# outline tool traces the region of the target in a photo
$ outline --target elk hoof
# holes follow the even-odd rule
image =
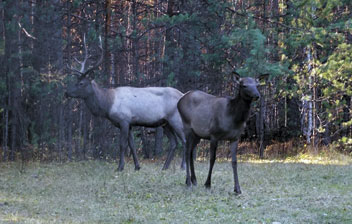
[[[205,188],[210,189],[211,188],[211,184],[210,183],[206,183],[204,184]]]
[[[135,167],[135,171],[139,171],[141,168],[139,165]]]
[[[189,187],[191,187],[191,181],[189,177],[187,177],[186,180],[186,185]]]
[[[192,179],[192,184],[195,186],[197,186],[197,180],[196,179]]]
[[[185,163],[181,163],[181,167],[180,165],[181,170],[185,170],[186,168],[186,167]]]
[[[234,189],[234,191],[237,195],[241,194],[241,190],[239,189]]]
[[[125,167],[118,167],[117,171],[120,172],[122,172],[124,168]]]

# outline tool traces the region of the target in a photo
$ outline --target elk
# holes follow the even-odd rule
[[[135,166],[135,170],[139,170],[140,166],[137,157],[133,141],[133,136],[131,130],[131,126],[139,126],[152,127],[163,126],[170,143],[170,149],[165,163],[162,169],[167,169],[173,157],[177,142],[176,135],[182,140],[183,146],[185,146],[185,139],[181,117],[177,109],[177,102],[184,95],[179,91],[170,87],[154,87],[138,88],[126,86],[115,88],[102,88],[90,77],[90,73],[102,63],[103,58],[101,38],[99,48],[102,53],[96,64],[86,69],[87,60],[91,57],[88,54],[88,48],[84,37],[84,45],[85,55],[83,61],[76,60],[81,66],[80,70],[70,67],[68,68],[79,76],[77,82],[68,86],[66,92],[67,97],[80,98],[84,100],[88,108],[93,115],[105,118],[111,121],[115,127],[120,128],[120,159],[118,167],[118,171],[124,170],[124,155],[128,145],[131,149],[132,154]],[[184,155],[181,167],[184,165]]]
[[[236,77],[235,81],[239,84],[239,92],[237,96],[233,98],[217,97],[201,91],[191,91],[185,94],[179,101],[177,106],[182,118],[184,129],[184,133],[186,137],[186,186],[197,185],[196,175],[194,169],[193,152],[200,139],[206,139],[210,140],[210,165],[207,179],[205,183],[206,188],[211,188],[211,177],[213,168],[216,158],[216,151],[219,140],[227,140],[231,141],[232,164],[234,179],[234,190],[237,194],[241,194],[237,171],[237,158],[236,153],[238,141],[248,119],[252,102],[260,97],[260,95],[257,89],[258,81],[250,77],[240,78],[239,73],[235,73]]]

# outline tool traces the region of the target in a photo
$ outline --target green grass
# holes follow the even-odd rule
[[[248,159],[239,163],[239,178],[243,194],[238,196],[233,193],[233,182],[231,164],[225,161],[215,164],[211,191],[203,187],[208,170],[208,162],[196,162],[196,170],[199,186],[187,189],[185,185],[185,172],[178,169],[178,163],[174,162],[168,171],[161,171],[163,161],[153,162],[141,161],[142,169],[136,173],[130,160],[122,173],[115,172],[117,166],[113,163],[98,161],[74,162],[61,164],[55,163],[46,164],[40,163],[28,163],[24,172],[20,172],[21,163],[0,163],[0,223],[271,223],[275,222],[286,223],[352,223],[352,167],[350,160],[336,161],[332,164],[313,162],[306,164],[304,159],[296,158],[283,161],[276,161]]]

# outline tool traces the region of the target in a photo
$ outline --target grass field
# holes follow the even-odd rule
[[[0,163],[0,223],[223,223],[352,223],[352,167],[350,158],[332,160],[319,157],[303,156],[292,160],[270,160],[242,159],[239,165],[239,179],[243,194],[238,196],[233,193],[233,183],[231,165],[225,161],[216,163],[213,174],[212,189],[208,190],[203,187],[208,170],[208,162],[196,162],[196,170],[199,186],[187,189],[185,185],[185,174],[175,162],[168,171],[161,171],[162,161],[155,162],[141,161],[142,169],[136,173],[130,160],[122,173],[115,172],[117,164],[99,161],[74,162],[61,164],[57,163],[28,163],[23,172],[20,172],[21,163]]]

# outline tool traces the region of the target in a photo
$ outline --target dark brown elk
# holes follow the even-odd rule
[[[241,78],[236,72],[236,81],[239,85],[239,92],[238,96],[231,98],[217,97],[201,91],[190,91],[183,96],[178,103],[178,109],[182,117],[186,139],[186,173],[187,171],[186,182],[187,186],[197,185],[196,174],[195,176],[193,152],[200,139],[206,139],[210,140],[210,166],[208,176],[204,186],[211,188],[211,177],[213,168],[216,158],[216,151],[219,140],[227,140],[231,141],[232,164],[234,177],[234,191],[239,194],[241,193],[240,186],[238,181],[237,166],[237,159],[236,152],[238,140],[244,128],[249,115],[252,101],[258,99],[260,95],[257,89],[258,82],[254,79],[249,77]]]
[[[152,127],[163,126],[170,142],[170,149],[165,163],[163,169],[167,169],[173,157],[176,146],[176,134],[182,141],[185,146],[185,140],[182,121],[179,113],[177,109],[177,102],[184,95],[179,91],[170,87],[157,87],[137,88],[128,86],[115,88],[102,88],[93,80],[89,77],[89,73],[99,66],[102,61],[102,54],[95,65],[87,69],[85,68],[87,60],[89,59],[87,46],[84,39],[85,56],[83,61],[76,60],[81,66],[80,70],[69,68],[79,75],[78,81],[68,87],[66,93],[68,97],[80,98],[84,100],[91,113],[96,116],[104,117],[111,121],[116,127],[120,128],[120,158],[118,171],[124,170],[124,154],[128,145],[130,146],[135,164],[135,169],[139,170],[140,166],[138,161],[131,131],[131,126],[141,126]],[[102,51],[101,40],[99,49]],[[184,164],[184,156],[181,165]]]

